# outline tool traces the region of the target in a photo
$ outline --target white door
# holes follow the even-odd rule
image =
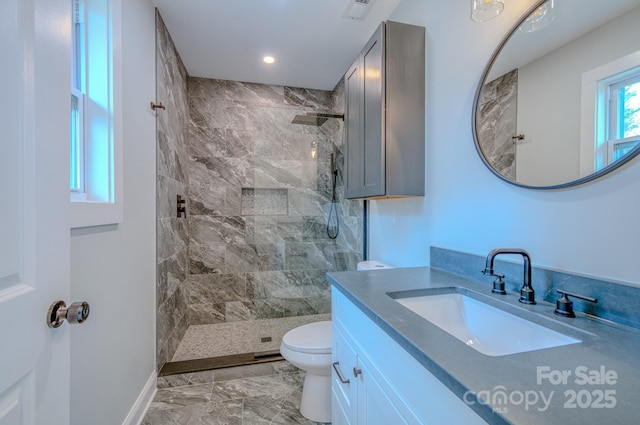
[[[43,424],[69,425],[69,324],[54,330],[45,325],[45,317],[50,304],[56,300],[69,301],[69,248],[70,240],[67,213],[69,200],[68,163],[70,60],[69,52],[70,0],[0,0],[0,425]]]

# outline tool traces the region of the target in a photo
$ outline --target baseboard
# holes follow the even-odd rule
[[[123,423],[122,425],[140,425],[150,404],[154,397],[157,390],[157,375],[155,370],[151,375]]]

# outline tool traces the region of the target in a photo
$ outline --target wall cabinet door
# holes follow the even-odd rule
[[[384,39],[385,25],[381,25],[365,47],[361,53],[363,105],[363,142],[364,150],[361,156],[362,184],[360,196],[365,197],[383,196],[385,192],[385,179],[384,130],[385,126],[384,111],[384,69],[383,65],[384,57]]]
[[[359,57],[345,74],[345,124],[346,128],[345,153],[345,193],[347,198],[361,198],[362,176],[363,168],[364,164],[363,160],[364,146],[363,121],[362,114],[364,109],[362,103],[363,100],[362,91],[361,67]]]
[[[383,48],[384,24],[382,24],[366,45],[358,58],[345,75],[345,87],[346,103],[345,120],[347,128],[346,133],[346,194],[347,198],[359,198],[380,196],[384,195],[385,172],[383,137],[384,124],[383,75]]]
[[[350,199],[419,196],[424,196],[424,162],[425,38],[424,28],[400,23],[387,22],[381,24],[362,50],[355,62],[345,75],[346,175],[346,197]]]

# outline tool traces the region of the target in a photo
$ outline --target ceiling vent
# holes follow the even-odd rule
[[[348,5],[342,17],[355,20],[364,20],[375,2],[375,0],[350,0]]]

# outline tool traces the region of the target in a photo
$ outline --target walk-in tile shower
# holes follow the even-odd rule
[[[323,275],[329,270],[354,270],[362,255],[362,202],[344,200],[342,180],[342,141],[343,123],[339,116],[344,110],[344,90],[341,82],[333,92],[189,77],[158,13],[157,18],[157,102],[162,102],[167,109],[157,111],[158,166],[157,205],[158,308],[157,333],[158,368],[169,362],[251,353],[277,352],[282,335],[291,328],[310,322],[330,319],[330,289]],[[319,126],[292,124],[295,116],[311,113],[337,114]],[[176,217],[176,194],[186,199],[186,217]],[[339,221],[339,234],[334,240],[337,217]],[[332,224],[326,229],[330,211]],[[335,203],[332,207],[335,177]]]

